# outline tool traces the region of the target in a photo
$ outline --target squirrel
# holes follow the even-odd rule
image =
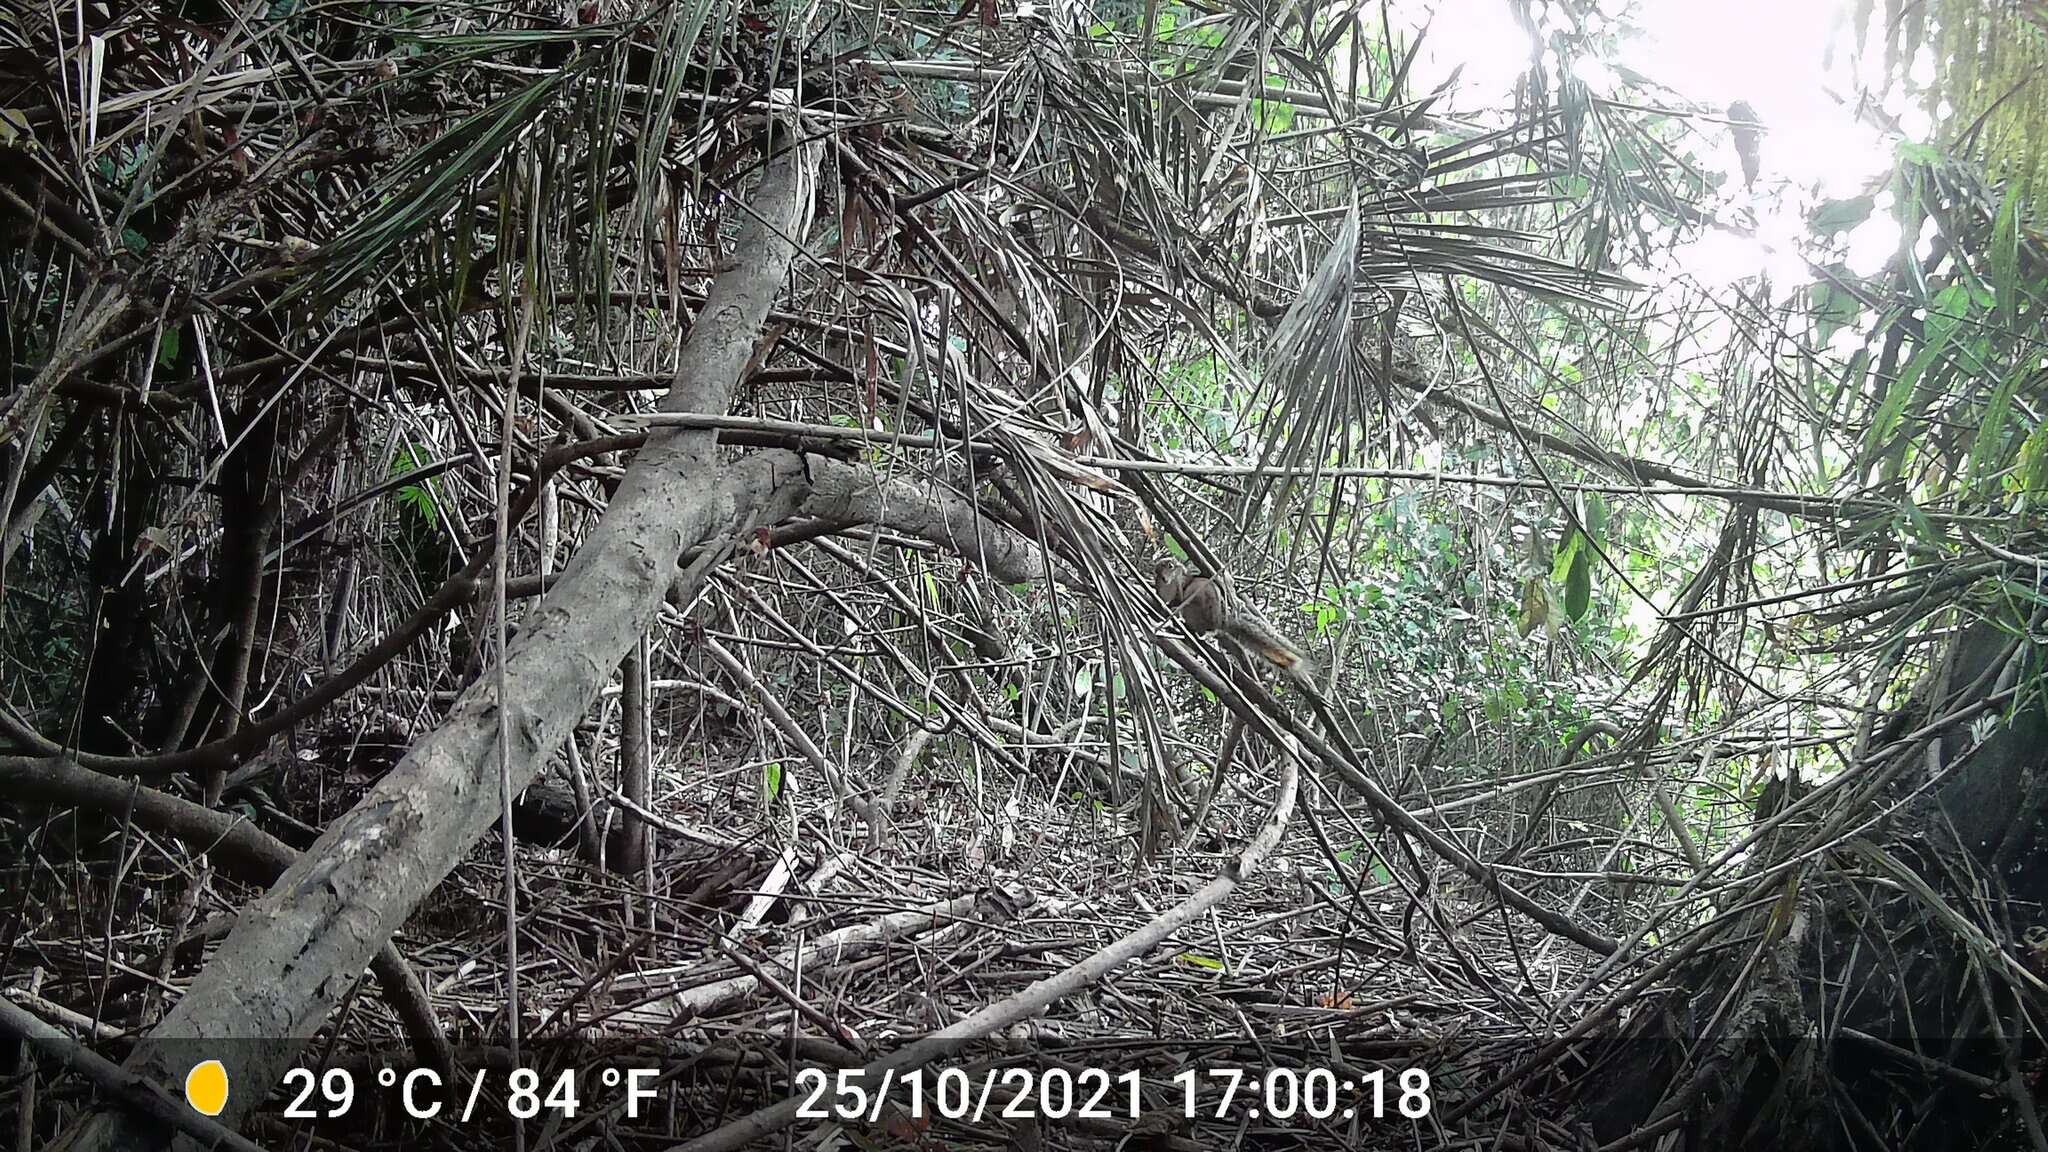
[[[1307,658],[1253,610],[1227,597],[1221,585],[1210,577],[1191,574],[1176,560],[1169,558],[1160,560],[1155,568],[1155,590],[1162,600],[1178,614],[1191,633],[1198,635],[1218,634],[1235,647],[1280,671],[1302,687],[1311,686],[1312,668]]]

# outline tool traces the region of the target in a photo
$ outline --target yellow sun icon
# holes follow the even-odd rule
[[[218,1059],[208,1059],[193,1066],[186,1076],[184,1084],[185,1099],[193,1109],[207,1116],[218,1116],[223,1110],[227,1101],[229,1088],[228,1077],[224,1066]]]

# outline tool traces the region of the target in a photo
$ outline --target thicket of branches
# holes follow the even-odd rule
[[[1965,109],[1858,196],[1813,203],[1802,286],[1666,275],[1689,240],[1755,231],[1749,190],[1703,158],[1757,147],[1746,113],[1686,106],[1646,77],[1597,93],[1571,67],[1617,35],[1601,5],[1511,5],[1542,54],[1504,106],[1474,111],[1415,81],[1419,41],[1387,12],[1344,5],[899,6],[264,4],[7,14],[0,30],[0,210],[8,392],[0,398],[0,777],[10,874],[0,980],[79,1034],[268,1035],[236,1070],[267,1084],[320,1027],[451,1061],[449,990],[419,976],[470,952],[496,972],[456,1039],[621,1029],[727,1011],[765,1031],[779,1011],[856,1063],[871,1030],[987,1032],[1014,997],[944,981],[955,1008],[920,1019],[894,961],[845,974],[859,1025],[777,985],[783,954],[744,941],[764,918],[842,927],[910,906],[985,926],[1084,986],[1158,941],[1160,907],[1224,909],[1278,960],[1152,953],[1188,1025],[1080,1014],[1075,1029],[1216,1033],[1235,981],[1345,1020],[1415,984],[1443,1065],[1467,1071],[1445,1131],[1487,1123],[1571,1031],[1610,1030],[1672,979],[1700,992],[1685,1057],[1621,1124],[1653,1138],[1700,1101],[1717,1042],[1786,1035],[1816,965],[1925,931],[1933,970],[1902,959],[1878,981],[1901,1003],[1980,1001],[1936,1030],[2001,1040],[1966,1068],[2040,1141],[2020,1069],[2039,1044],[2037,785],[2023,763],[2039,703],[2042,244],[2029,203],[2030,47],[1959,64],[1970,43],[2039,44],[2025,14],[1945,4],[1901,51],[1865,11],[1849,36],[1881,91],[1933,20],[1952,63],[1923,97]],[[1186,557],[1311,652],[1315,690],[1285,688],[1172,624],[1151,584],[1159,556]],[[673,986],[627,973],[677,964],[752,992],[634,1015]],[[1836,234],[1889,214],[1904,239],[1880,275],[1850,272]],[[1102,900],[1082,944],[1045,945],[1033,901]],[[388,1003],[329,1020],[368,963]],[[1948,840],[1917,858],[1881,838],[1929,819]],[[168,1050],[141,1042],[128,1066],[167,1076]],[[1909,1107],[1871,1132],[1921,1132]]]

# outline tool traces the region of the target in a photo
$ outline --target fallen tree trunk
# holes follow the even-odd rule
[[[741,506],[718,458],[715,432],[665,429],[653,432],[546,603],[531,613],[504,657],[505,699],[487,675],[463,693],[446,720],[239,917],[234,933],[165,1019],[124,1066],[162,1084],[181,1084],[197,1041],[235,1039],[211,1046],[237,1086],[219,1120],[233,1128],[264,1098],[407,914],[499,819],[500,708],[511,740],[505,750],[515,791],[529,782],[597,695],[638,635],[652,625],[673,581],[677,556],[696,542],[773,522],[794,510],[794,487],[775,484],[774,469],[798,459],[778,452],[752,472],[792,507]],[[723,412],[809,224],[819,148],[810,144],[783,152],[770,163],[728,270],[719,273],[680,353],[676,381],[661,406],[668,411]],[[163,1148],[172,1136],[160,1126],[123,1110],[92,1113],[58,1142],[66,1148]]]
[[[502,704],[496,676],[483,676],[462,693],[445,720],[316,841],[270,891],[243,911],[231,936],[176,1007],[125,1062],[129,1071],[175,1085],[200,1055],[221,1060],[236,1086],[221,1120],[236,1125],[260,1102],[414,907],[500,818],[501,732],[513,791],[526,788],[585,713],[638,636],[653,625],[664,600],[686,601],[736,544],[767,544],[760,530],[798,513],[832,524],[876,523],[968,553],[994,578],[1009,583],[1050,578],[1053,566],[1035,542],[980,514],[973,501],[841,461],[772,450],[724,463],[715,430],[664,428],[650,434],[604,514],[542,605],[529,614],[506,653]],[[724,411],[807,227],[818,155],[812,146],[782,154],[768,169],[752,224],[742,232],[730,270],[719,274],[680,354],[676,383],[662,405],[665,411]],[[170,1136],[129,1111],[96,1112],[67,1133],[60,1148],[162,1148]],[[696,559],[679,574],[676,560],[694,550]]]
[[[7,786],[10,801],[80,804],[106,813],[119,813],[154,831],[168,833],[205,846],[227,873],[250,884],[273,882],[297,858],[291,848],[237,816],[84,769],[65,760],[0,756],[0,784]],[[426,1054],[438,1070],[453,1075],[452,1049],[438,1025],[426,990],[395,946],[386,941],[369,964],[390,1004],[404,1023],[417,1051]]]

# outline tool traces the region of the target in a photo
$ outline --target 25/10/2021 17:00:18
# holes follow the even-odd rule
[[[1142,1074],[1134,1070],[1115,1074],[1104,1068],[1042,1069],[1013,1066],[971,1073],[963,1068],[890,1070],[878,1078],[859,1069],[804,1068],[796,1077],[799,1119],[875,1122],[892,1102],[913,1117],[978,1122],[1023,1119],[1137,1119],[1145,1113]],[[1221,1065],[1182,1069],[1169,1079],[1178,1113],[1190,1119],[1301,1121],[1403,1118],[1416,1121],[1429,1115],[1433,1106],[1429,1076],[1423,1069],[1377,1070],[1347,1078],[1328,1068],[1251,1068]]]

